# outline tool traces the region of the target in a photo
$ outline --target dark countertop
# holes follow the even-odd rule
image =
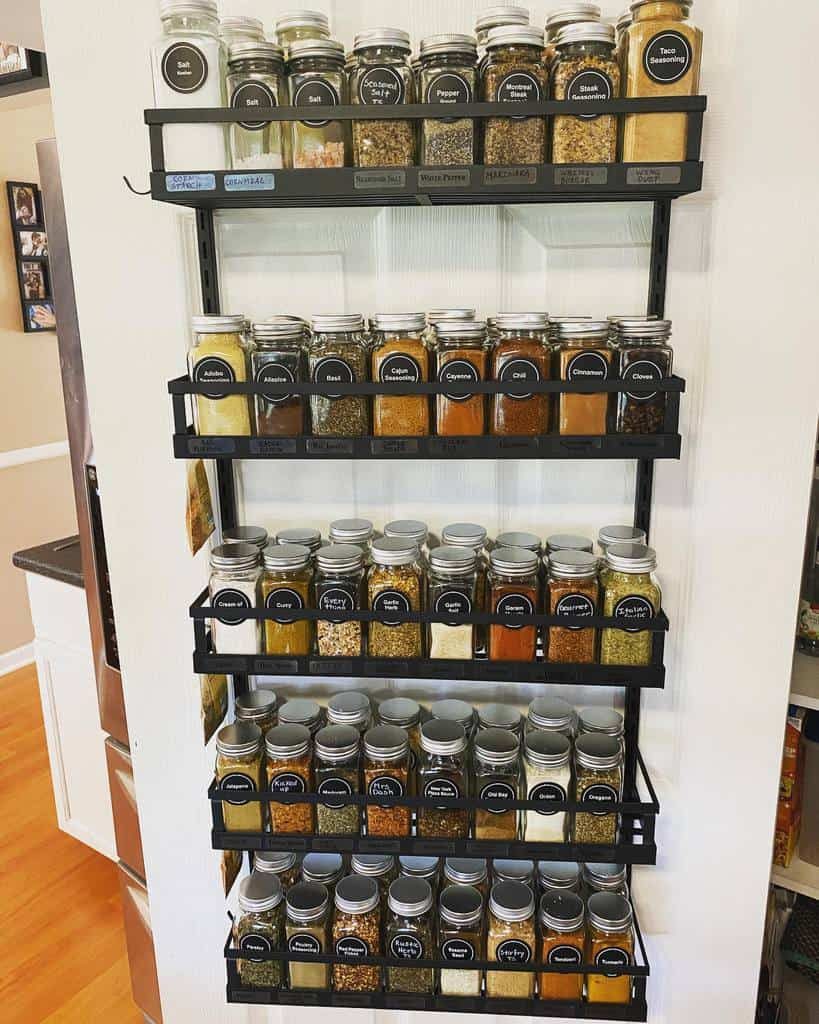
[[[84,576],[82,567],[79,537],[75,535],[14,553],[12,558],[13,564],[19,568],[79,587],[84,587]]]

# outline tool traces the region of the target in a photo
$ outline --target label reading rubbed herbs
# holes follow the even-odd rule
[[[208,76],[208,62],[203,52],[196,46],[188,42],[172,44],[165,52],[162,60],[161,71],[165,83],[175,92],[186,94],[193,93],[203,86]]]
[[[645,73],[655,82],[661,84],[669,84],[679,81],[689,70],[692,63],[692,49],[689,40],[681,33],[670,31],[657,34],[651,38],[644,49],[643,62]]]
[[[405,89],[403,78],[395,68],[386,65],[373,67],[367,70],[361,78],[358,89],[360,102],[365,105],[387,105],[404,103]]]
[[[236,383],[235,373],[231,365],[225,360],[216,356],[208,356],[198,361],[194,367],[193,374],[193,382],[199,384],[227,384]],[[226,395],[212,394],[205,393],[204,397],[215,401],[225,399]]]
[[[261,107],[270,106],[276,106],[276,99],[271,89],[264,83],[257,81],[247,81],[239,85],[233,92],[231,99],[231,107],[235,109],[243,109],[254,110]],[[249,121],[247,122],[239,122],[240,127],[253,131],[262,130],[270,122],[262,121]]]

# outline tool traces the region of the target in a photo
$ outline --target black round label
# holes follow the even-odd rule
[[[566,790],[558,784],[553,782],[547,782],[536,785],[530,792],[528,796],[528,800],[542,802],[547,805],[552,803],[566,801],[567,797]],[[546,808],[535,811],[542,816],[552,816],[559,813],[559,809],[549,809]]]
[[[643,623],[654,616],[654,609],[652,605],[646,598],[636,595],[632,595],[620,599],[613,608],[613,617],[623,623],[621,627],[625,632],[636,633],[641,632],[639,625],[635,626],[634,623]]]
[[[352,367],[345,361],[337,357],[325,357],[316,362],[313,372],[313,382],[324,384],[354,384],[355,377]],[[342,396],[337,394],[330,394],[326,396],[334,400]]]
[[[234,89],[231,98],[231,107],[235,109],[247,109],[254,110],[260,107],[277,106],[275,96],[270,88],[262,82],[250,80],[241,84]],[[263,121],[238,122],[242,128],[254,131],[262,130],[269,122]]]
[[[382,613],[409,613],[411,610],[410,602],[407,596],[402,592],[395,590],[382,590],[375,598],[372,605],[372,611]],[[380,623],[391,628],[403,624],[395,621],[384,620]]]
[[[339,94],[332,84],[323,79],[315,78],[303,82],[296,88],[293,99],[293,106],[334,106],[339,105]],[[302,124],[309,127],[322,127],[328,124],[329,120],[304,120]]]
[[[666,31],[653,36],[646,44],[643,55],[643,62],[646,73],[653,81],[662,84],[669,84],[679,81],[689,70],[692,63],[692,49],[689,40],[682,34],[672,31]]]
[[[496,100],[500,102],[513,103],[530,103],[539,102],[542,98],[542,90],[541,85],[537,78],[528,72],[516,71],[508,74],[501,79],[496,92]],[[515,117],[514,120],[522,120],[524,117]]]
[[[581,804],[590,805],[588,813],[598,816],[602,816],[612,813],[612,807],[618,802],[618,793],[611,785],[601,783],[592,785],[585,789],[581,798]]]
[[[379,776],[370,782],[368,788],[368,795],[380,798],[398,798],[404,795],[404,785],[400,780],[391,776]]]
[[[353,590],[339,586],[330,586],[321,591],[318,598],[318,609],[325,612],[350,612],[356,610],[356,602]]]
[[[376,105],[399,104],[404,101],[405,87],[401,74],[393,67],[387,65],[371,67],[367,70],[360,79],[358,90],[360,102],[365,105]]]
[[[317,955],[322,953],[322,947],[320,942],[314,935],[307,933],[298,933],[290,936],[288,940],[288,951],[295,954],[302,955]]]
[[[449,779],[445,778],[440,778],[427,781],[424,786],[423,796],[428,799],[456,799],[460,797],[461,793],[457,785]],[[445,811],[449,809],[446,805],[437,805],[435,809],[441,811]]]
[[[444,365],[439,371],[439,380],[444,383],[477,383],[480,379],[478,370],[469,360],[461,359],[454,359]],[[446,399],[457,402],[466,401],[474,396],[467,394],[445,394]]]
[[[472,102],[473,96],[471,87],[464,77],[452,71],[441,73],[432,78],[426,87],[425,102],[429,104],[438,104],[449,105],[457,103],[467,103]],[[455,118],[441,118],[440,121],[447,123],[456,120]]]
[[[527,595],[521,594],[505,594],[497,603],[495,607],[495,613],[502,616],[533,615],[535,611],[534,605],[532,601]],[[503,627],[511,629],[519,629],[524,628],[524,624],[513,624],[511,623]]]
[[[623,380],[631,383],[650,384],[663,379],[662,369],[655,363],[649,360],[638,360],[628,365],[623,374]],[[656,397],[657,391],[646,394],[637,394],[627,393],[627,397],[633,401],[641,403],[649,402]]]
[[[193,382],[201,384],[215,383],[219,384],[236,383],[236,377],[232,366],[224,359],[214,356],[209,356],[197,361],[193,371]],[[229,396],[205,393],[204,397],[213,400],[220,400]]]
[[[576,947],[565,945],[560,945],[552,948],[549,952],[547,960],[549,965],[560,966],[579,966],[583,961],[582,951]]]
[[[355,936],[346,936],[336,941],[335,946],[335,951],[336,955],[352,959],[356,959],[369,956],[370,952],[369,946],[361,939]]]
[[[474,946],[469,942],[463,939],[455,939],[446,940],[441,947],[441,954],[443,959],[447,960],[464,962],[476,959],[476,951]]]
[[[220,613],[216,615],[216,619],[222,624],[231,626],[239,624],[242,620],[241,612],[251,609],[251,602],[247,595],[236,589],[228,588],[218,592],[212,599],[212,607]]]
[[[510,939],[499,944],[496,951],[496,959],[499,963],[518,964],[530,963],[532,952],[530,946],[526,943],[520,940]]]
[[[390,955],[398,959],[417,960],[423,958],[423,945],[416,935],[409,933],[398,933],[392,937],[390,944]]]
[[[273,951],[272,945],[269,939],[265,936],[257,934],[246,934],[240,939],[239,946],[240,950],[246,954],[257,953],[269,953]],[[253,963],[259,963],[264,962],[262,959],[247,955],[246,959]]]
[[[539,367],[531,360],[520,358],[515,358],[506,362],[500,371],[499,380],[505,383],[537,383],[542,379]],[[531,393],[524,394],[505,395],[503,399],[520,400],[526,400],[532,397]]]
[[[481,800],[512,801],[517,799],[517,793],[514,787],[508,783],[500,782],[493,782],[483,787],[478,795]],[[497,814],[509,813],[509,811],[502,808],[486,808],[490,813]]]
[[[580,383],[587,382],[594,383],[604,381],[608,379],[610,369],[608,360],[601,353],[590,351],[592,352],[581,352],[570,359],[566,368],[566,378],[567,382]]]
[[[203,86],[208,76],[208,62],[203,52],[196,46],[188,42],[181,42],[172,45],[166,50],[162,58],[161,71],[165,83],[175,92],[186,94],[193,93]]]
[[[295,383],[295,376],[289,368],[282,363],[270,362],[256,370],[255,381],[260,384],[282,384]],[[294,397],[290,394],[277,394],[263,393],[263,397],[269,402],[275,404],[285,403]]]
[[[616,947],[609,947],[599,951],[595,958],[595,965],[599,967],[629,967],[631,959],[627,951]],[[610,974],[606,972],[605,977],[619,977],[619,972],[615,971]]]
[[[252,793],[256,791],[256,786],[254,780],[246,774],[237,772],[226,775],[219,782],[219,787],[224,790],[231,793],[242,794]],[[249,801],[242,799],[238,799],[226,798],[225,802],[233,806],[245,806]]]
[[[459,615],[469,615],[472,611],[472,602],[469,595],[455,590],[448,590],[438,595],[435,601],[434,609],[436,614]],[[450,625],[460,625],[460,623],[447,623]]]
[[[570,594],[560,598],[555,607],[556,616],[577,617],[592,617],[595,613],[595,607],[590,598],[582,594]],[[565,628],[574,631],[583,630],[583,626],[567,626],[559,628]]]
[[[306,792],[306,785],[305,781],[301,776],[291,772],[285,772],[273,777],[270,781],[269,786],[270,791],[281,795],[292,794],[298,794]]]
[[[401,354],[395,354],[387,357],[379,366],[379,381],[385,383],[418,383],[421,379],[421,369],[417,361],[411,357]]]
[[[282,587],[271,590],[265,600],[265,606],[269,611],[282,612],[304,609],[304,601],[301,594],[291,588]],[[273,621],[280,624],[292,623],[294,621],[291,617],[277,615]]]
[[[320,782],[317,789],[319,795],[328,797],[337,796],[348,796],[352,795],[353,790],[349,781],[343,778],[334,777],[325,779]],[[344,804],[327,800],[325,806],[332,808],[339,808],[345,806]]]
[[[584,70],[575,75],[568,84],[566,91],[566,99],[577,101],[586,101],[590,102],[611,100],[613,93],[613,88],[611,80],[605,73],[595,70]],[[584,120],[593,120],[599,115],[592,113],[577,116]]]

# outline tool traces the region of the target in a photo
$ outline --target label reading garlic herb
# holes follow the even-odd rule
[[[672,30],[654,35],[646,45],[643,54],[643,64],[647,75],[655,82],[662,84],[671,84],[684,77],[691,67],[692,59],[692,51],[690,41],[683,35]]]
[[[404,593],[396,590],[382,590],[375,598],[371,605],[374,612],[390,614],[396,612],[408,614],[411,610],[410,601]],[[394,627],[402,624],[400,622],[385,620],[380,620],[383,625]]]

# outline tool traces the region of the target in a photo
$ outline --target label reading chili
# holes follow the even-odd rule
[[[499,375],[499,381],[506,383],[538,383],[541,379],[540,369],[533,361],[525,359],[511,359],[504,364]],[[532,398],[532,393],[501,396],[505,399],[518,400],[524,400]]]
[[[337,796],[351,796],[353,791],[351,784],[346,779],[337,777],[324,779],[318,786],[317,791],[319,795],[328,797]],[[333,802],[327,799],[325,806],[332,808],[339,808],[345,806],[343,803]]]
[[[469,595],[458,591],[448,590],[440,594],[435,600],[434,609],[436,614],[459,615],[469,615],[472,611],[472,602]],[[455,626],[460,625],[457,623],[447,623],[448,625]]]
[[[626,967],[630,965],[631,958],[627,951],[616,947],[608,947],[599,951],[595,958],[595,965],[599,967]],[[614,972],[610,974],[605,974],[606,977],[619,977],[618,972]]]
[[[368,787],[368,794],[373,797],[386,798],[398,798],[404,795],[404,786],[402,781],[391,776],[380,776],[371,780]]]
[[[220,614],[216,614],[216,620],[225,625],[236,625],[242,621],[241,612],[250,610],[251,602],[247,595],[238,590],[228,588],[218,592],[212,599],[212,605]]]
[[[541,85],[537,78],[528,72],[519,71],[509,73],[501,79],[497,87],[496,100],[500,102],[511,103],[532,103],[539,102],[542,98],[542,90]],[[524,116],[511,118],[513,120],[523,120]]]
[[[269,611],[282,612],[304,609],[304,601],[300,593],[290,588],[282,587],[270,591],[265,600],[265,606]],[[293,618],[277,615],[274,621],[280,624],[293,623]]]
[[[166,50],[162,60],[161,71],[165,83],[175,92],[187,94],[195,92],[203,86],[208,76],[208,62],[203,52],[192,43],[178,43],[171,46]]]
[[[295,383],[295,376],[289,368],[282,363],[270,362],[259,368],[255,375],[255,381],[260,384],[284,384]],[[263,393],[265,400],[274,404],[282,404],[293,398],[292,394],[279,394]]]
[[[404,100],[405,90],[403,78],[395,68],[388,66],[376,66],[367,70],[360,80],[358,89],[360,102],[365,105],[401,104]]]
[[[290,936],[288,940],[288,951],[295,954],[304,955],[322,954],[321,942],[313,935],[308,933],[299,933]]]
[[[581,950],[575,947],[566,945],[556,946],[550,950],[547,959],[548,965],[561,966],[578,966],[583,962]]]
[[[495,607],[495,613],[502,616],[533,615],[535,610],[532,600],[526,594],[505,594],[497,603]],[[515,624],[511,623],[503,627],[517,630],[525,627],[523,624]]]
[[[652,605],[646,598],[636,595],[632,595],[620,599],[613,608],[613,617],[623,623],[620,627],[626,632],[637,633],[642,631],[640,627],[632,624],[646,622],[654,616],[654,609]]]
[[[689,71],[692,61],[692,49],[689,40],[683,35],[677,32],[670,31],[660,33],[652,37],[644,48],[643,63],[646,74],[655,82],[662,84],[671,84],[681,79]]]
[[[410,602],[407,596],[402,592],[395,590],[382,590],[375,598],[372,605],[372,611],[382,613],[409,613],[411,610]],[[385,620],[380,620],[383,625],[391,627],[401,625],[400,622]]]
[[[650,384],[663,379],[663,372],[657,364],[648,360],[639,360],[630,364],[623,373],[623,380],[635,384]],[[642,403],[650,401],[657,396],[657,391],[647,394],[638,394],[626,393],[629,400]]]
[[[248,109],[253,110],[260,107],[271,106],[276,106],[276,100],[272,91],[266,84],[256,81],[247,81],[239,85],[233,92],[230,106],[235,109]],[[238,122],[242,128],[253,131],[261,130],[270,122],[262,121]]]
[[[232,366],[224,359],[214,356],[209,356],[198,361],[194,367],[193,376],[193,382],[200,384],[208,384],[212,383],[221,384],[236,383],[236,377]],[[228,396],[222,395],[205,393],[204,397],[213,400],[221,400]]]
[[[271,953],[273,950],[272,944],[268,938],[262,935],[254,934],[247,934],[240,939],[239,946],[240,950],[246,954],[255,953]],[[247,955],[246,959],[253,963],[260,963],[265,962],[261,959]]]
[[[284,772],[272,778],[269,784],[270,791],[281,795],[303,793],[306,791],[306,786],[305,781],[301,776],[291,772]]]
[[[460,384],[479,382],[480,378],[478,370],[470,361],[463,359],[454,359],[444,364],[439,373],[439,381],[449,384],[455,383]],[[468,400],[475,396],[467,394],[444,394],[448,400],[459,402]]]
[[[590,102],[611,100],[613,93],[613,88],[611,80],[608,75],[596,70],[584,70],[575,75],[568,84],[566,91],[566,99],[578,101],[588,101]],[[592,113],[577,116],[584,120],[592,120],[600,115]]]
[[[219,782],[219,787],[224,790],[231,793],[242,794],[252,793],[256,791],[255,783],[253,779],[245,774],[236,772],[226,775]],[[233,806],[245,806],[250,801],[241,799],[226,798],[224,801]]]
[[[566,790],[557,783],[549,782],[539,784],[532,789],[529,794],[528,800],[542,802],[547,805],[551,803],[561,802],[567,800]],[[536,813],[543,816],[552,816],[558,813],[558,809],[537,809]]]
[[[317,360],[313,370],[313,382],[324,384],[354,384],[355,377],[352,367],[344,360],[337,357],[327,357]],[[326,396],[334,400],[342,396],[337,394],[329,394]]]
[[[598,816],[602,816],[611,813],[611,809],[618,802],[618,793],[612,786],[600,783],[592,785],[585,789],[581,798],[581,804],[590,805],[589,813]]]
[[[333,85],[323,79],[317,78],[302,82],[296,89],[293,98],[293,106],[339,106],[339,94]],[[329,120],[306,120],[301,122],[305,127],[323,127],[329,124]]]
[[[517,800],[517,793],[514,787],[508,783],[500,782],[493,782],[483,787],[478,795],[481,800],[510,801]],[[486,808],[490,813],[497,814],[510,813],[502,808]]]
[[[417,361],[409,356],[401,354],[395,354],[387,357],[379,366],[379,381],[383,383],[418,383],[421,379],[421,369]]]
[[[423,954],[423,946],[418,937],[410,933],[398,933],[390,940],[390,954],[394,957],[400,959],[417,960],[422,958]]]
[[[369,946],[361,939],[355,936],[346,936],[338,940],[335,944],[335,951],[336,955],[351,959],[356,959],[369,956],[370,954]]]
[[[592,383],[601,382],[608,379],[610,366],[608,361],[601,353],[593,352],[582,352],[576,355],[569,360],[566,367],[566,381],[576,383],[588,382]]]
[[[526,943],[520,940],[514,939],[509,939],[499,944],[496,951],[496,959],[499,963],[518,964],[530,963],[532,952],[530,946]]]
[[[595,608],[593,602],[586,595],[578,594],[570,594],[560,598],[555,607],[556,616],[577,617],[592,617],[595,613]],[[583,626],[566,626],[562,627],[573,631],[583,630]]]

